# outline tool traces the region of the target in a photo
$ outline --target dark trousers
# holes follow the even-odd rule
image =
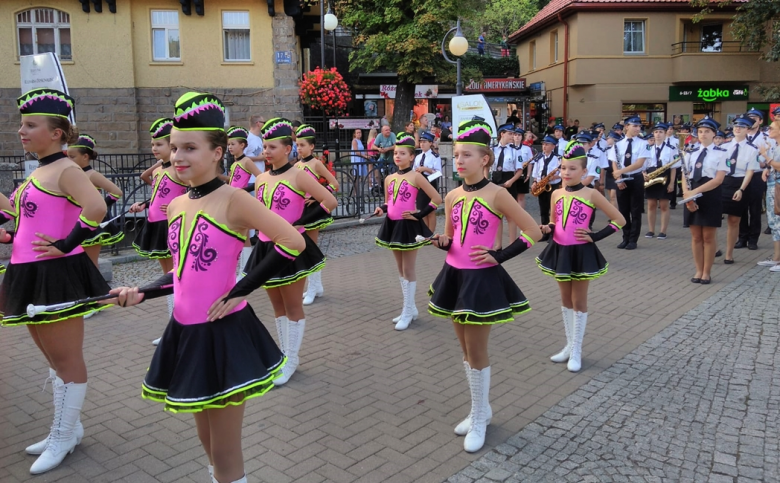
[[[748,187],[745,194],[747,198],[745,206],[740,221],[739,240],[751,244],[757,244],[761,231],[763,201],[766,190],[766,184],[761,178],[761,172],[755,172]]]
[[[635,243],[638,241],[642,225],[642,213],[644,205],[644,181],[641,173],[633,174],[633,179],[625,182],[626,188],[622,190],[617,189],[617,199],[619,210],[626,220],[626,223],[623,229],[623,240]]]
[[[538,198],[540,210],[540,214],[541,224],[545,225],[550,223],[551,199],[552,193],[554,190],[560,187],[560,183],[555,185],[551,185],[551,190],[541,193]]]
[[[673,208],[677,206],[677,197],[681,195],[681,186],[680,182],[682,174],[682,168],[675,168],[675,183],[674,190],[671,196],[670,203],[670,207]]]

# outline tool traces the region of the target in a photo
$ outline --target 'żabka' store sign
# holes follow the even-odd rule
[[[465,87],[465,91],[469,92],[478,93],[507,92],[526,91],[526,79],[522,78],[502,78],[500,79],[484,79],[480,82],[472,81]]]

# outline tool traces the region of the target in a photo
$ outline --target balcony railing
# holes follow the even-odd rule
[[[691,53],[737,53],[758,52],[743,45],[738,41],[716,41],[712,42],[700,41],[692,42],[680,42],[671,45],[672,49],[672,55]]]

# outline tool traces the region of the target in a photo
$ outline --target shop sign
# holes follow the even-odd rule
[[[358,129],[362,129],[366,130],[374,128],[379,129],[381,124],[380,119],[376,118],[372,119],[360,119],[341,118],[337,119],[329,119],[329,129],[346,129],[351,130]]]
[[[681,101],[704,102],[708,103],[729,101],[748,100],[748,86],[731,87],[693,86],[669,86],[669,101]]]
[[[417,99],[438,98],[438,85],[415,85],[415,98]],[[395,99],[396,95],[396,85],[380,85],[380,96],[386,99]]]
[[[526,78],[510,78],[492,79],[488,78],[478,82],[473,80],[465,87],[465,91],[470,92],[478,92],[482,93],[501,92],[524,91],[526,88]]]

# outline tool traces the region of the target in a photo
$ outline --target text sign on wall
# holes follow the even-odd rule
[[[415,99],[438,98],[438,85],[415,85]],[[380,85],[380,96],[386,99],[395,99],[396,95],[396,85]]]
[[[730,87],[719,87],[683,86],[669,86],[669,101],[682,101],[705,102],[709,103],[714,102],[748,100],[748,86]]]
[[[288,51],[277,51],[276,53],[275,51],[276,59],[276,64],[291,64],[292,62],[292,52]]]
[[[470,92],[490,93],[491,92],[503,92],[522,91],[526,89],[526,78],[502,78],[500,79],[484,79],[478,82],[472,80],[469,84],[465,86],[465,91]]]

